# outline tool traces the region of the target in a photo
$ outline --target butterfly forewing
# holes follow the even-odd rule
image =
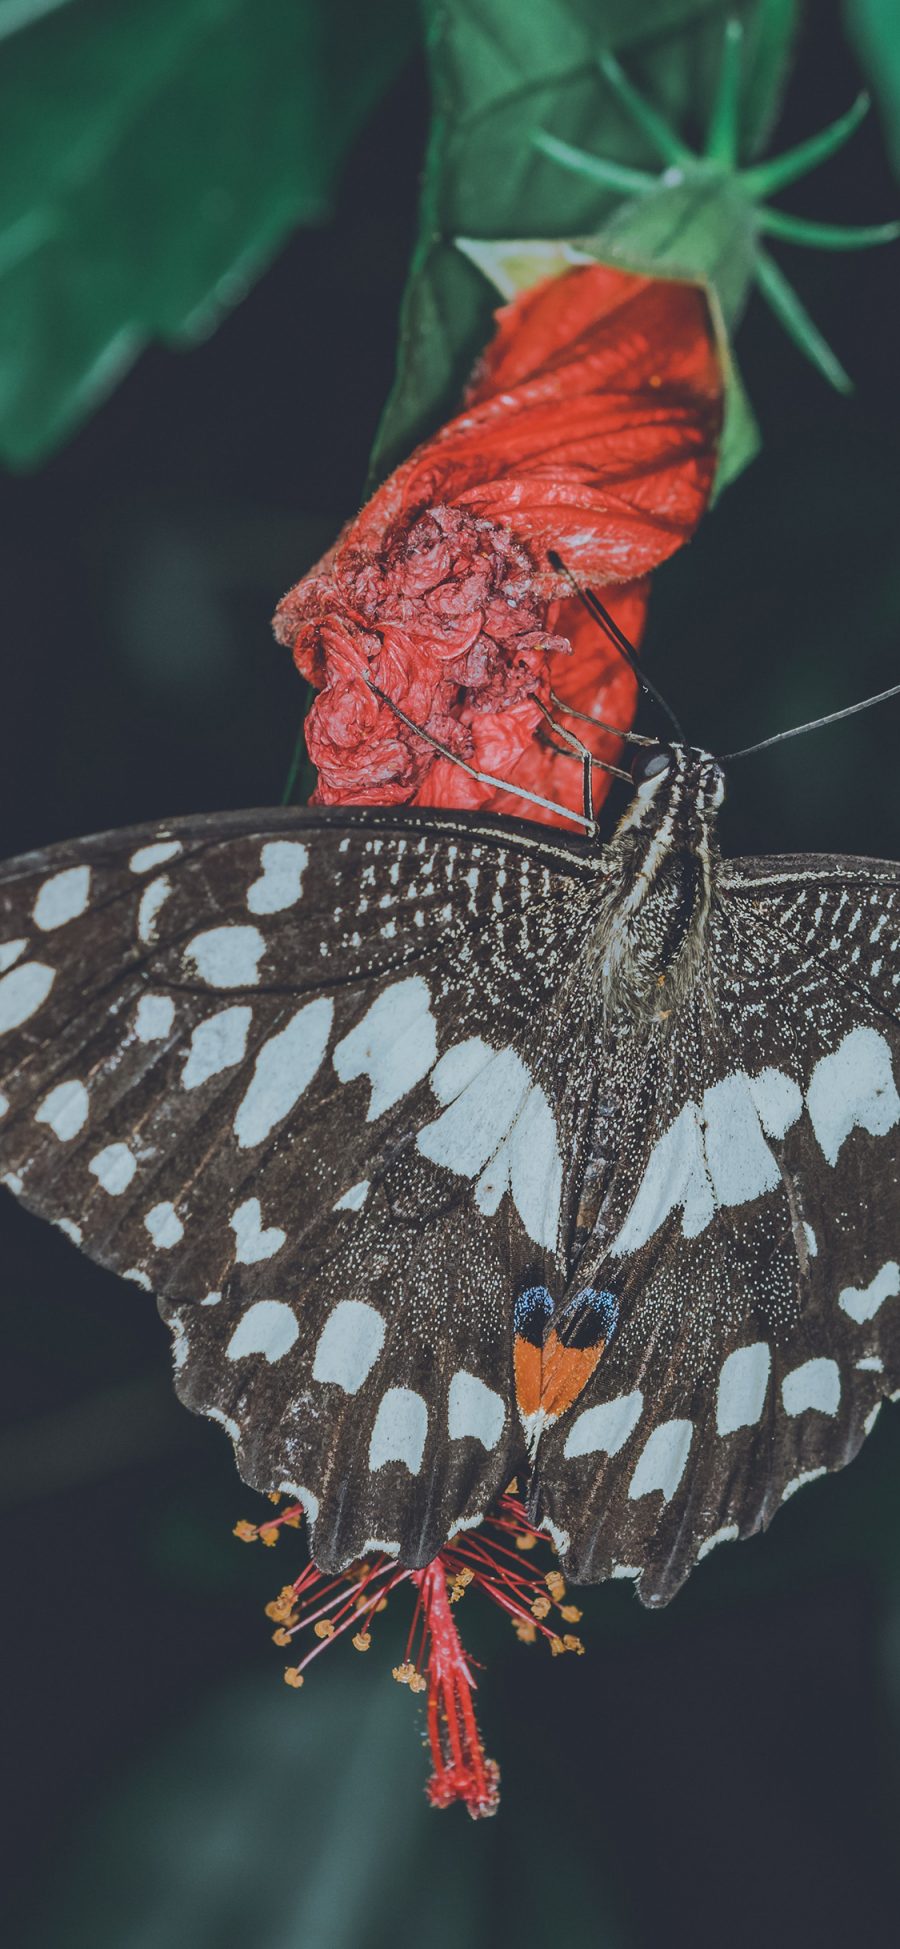
[[[539,1453],[539,1495],[543,1514],[563,1542],[575,1577],[634,1576],[644,1602],[665,1602],[714,1543],[755,1532],[800,1484],[853,1458],[885,1395],[900,1386],[900,1098],[897,1094],[900,877],[892,864],[809,860],[741,862],[723,875],[695,985],[671,1032],[619,1047],[607,1086],[621,1113],[614,1158],[596,1225],[571,1283],[612,1289],[621,1308],[619,1332],[575,1406],[544,1436]]]
[[[554,839],[455,816],[369,814],[357,820],[291,812],[184,821],[60,847],[12,864],[1,883],[5,975],[0,979],[1,1153],[7,1184],[101,1262],[155,1290],[174,1329],[178,1392],[229,1428],[246,1478],[260,1488],[302,1491],[322,1563],[344,1564],[374,1540],[419,1563],[432,1556],[453,1527],[476,1520],[518,1466],[523,1438],[511,1404],[511,1298],[526,1263],[559,1286],[569,1178],[561,1159],[578,1151],[577,1119],[557,1129],[553,1001],[592,870]]]

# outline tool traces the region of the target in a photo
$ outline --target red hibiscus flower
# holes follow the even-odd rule
[[[505,307],[470,387],[464,410],[390,476],[313,571],[285,596],[276,614],[275,631],[319,693],[307,720],[308,750],[319,771],[314,803],[416,803],[533,811],[519,796],[479,784],[417,733],[420,729],[468,764],[562,804],[579,802],[577,768],[552,747],[543,714],[554,694],[580,710],[628,726],[634,707],[634,680],[547,559],[553,549],[584,584],[604,585],[605,601],[629,636],[639,638],[646,604],[646,576],[692,534],[709,498],[721,412],[721,381],[705,299],[696,287],[588,265],[544,281]],[[588,732],[596,755],[612,757],[616,743]]]

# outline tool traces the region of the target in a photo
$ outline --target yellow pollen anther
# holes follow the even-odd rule
[[[408,1662],[405,1662],[392,1669],[392,1675],[399,1684],[410,1685],[412,1678],[416,1675],[414,1665]]]
[[[566,1650],[573,1651],[578,1655],[584,1655],[584,1646],[579,1637],[571,1634],[564,1635],[563,1643]]]
[[[474,1572],[471,1568],[466,1566],[448,1578],[447,1585],[451,1604],[459,1601],[467,1588],[474,1579]]]
[[[291,1634],[289,1630],[283,1627],[279,1627],[273,1634],[273,1642],[282,1647],[288,1646],[291,1641]]]
[[[241,1519],[234,1527],[233,1534],[240,1540],[247,1542],[256,1540],[259,1533],[256,1525]]]
[[[544,1619],[548,1614],[551,1608],[550,1598],[541,1596],[534,1599],[530,1607],[533,1616],[540,1620]]]
[[[546,1574],[544,1581],[554,1602],[559,1604],[566,1594],[566,1587],[562,1574],[558,1571],[552,1570]]]
[[[327,1619],[320,1619],[313,1627],[315,1635],[320,1639],[327,1639],[334,1635],[335,1628],[333,1623]]]
[[[566,1605],[560,1607],[560,1613],[563,1619],[567,1622],[572,1623],[580,1621],[583,1615],[582,1611],[576,1605]]]
[[[513,1618],[512,1623],[517,1636],[522,1643],[535,1643],[537,1636],[537,1632],[534,1624],[522,1618]]]
[[[537,1536],[529,1532],[516,1535],[515,1542],[516,1548],[522,1552],[529,1552],[535,1548],[538,1540]]]
[[[416,1671],[408,1681],[410,1689],[413,1693],[419,1694],[423,1692],[427,1689],[427,1680],[424,1675]]]
[[[278,1527],[273,1524],[266,1524],[259,1527],[259,1539],[266,1547],[272,1547],[278,1542]]]
[[[387,1608],[388,1601],[386,1597],[383,1597],[375,1607],[376,1614],[383,1611]]]
[[[304,1680],[303,1676],[299,1669],[295,1667],[287,1667],[283,1674],[285,1683],[296,1689],[302,1687]]]
[[[353,1636],[351,1642],[358,1651],[363,1652],[369,1649],[371,1642],[371,1634],[366,1631],[361,1631]]]
[[[279,1504],[281,1500],[281,1494],[278,1492],[267,1492],[267,1497],[270,1502],[275,1505]]]

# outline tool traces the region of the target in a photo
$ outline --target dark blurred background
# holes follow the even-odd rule
[[[148,1298],[101,1272],[2,1193],[2,1290],[7,1354],[0,1487],[5,1506],[9,1941],[70,1949],[374,1949],[409,1940],[430,1949],[522,1938],[602,1949],[896,1941],[900,1658],[900,1410],[887,1408],[853,1468],[796,1496],[764,1539],[714,1552],[670,1610],[648,1616],[621,1584],[584,1595],[586,1658],[551,1663],[469,1602],[466,1638],[487,1664],[479,1698],[487,1746],[503,1766],[503,1809],[491,1824],[426,1809],[419,1703],[389,1680],[407,1622],[401,1596],[366,1659],[336,1647],[299,1694],[287,1693],[260,1607],[300,1562],[295,1538],[272,1554],[236,1544],[230,1525],[258,1508],[236,1478],[226,1437],[178,1408],[169,1390],[167,1337]],[[375,426],[389,385],[428,113],[424,72],[413,63],[356,143],[330,224],[298,235],[212,338],[191,352],[148,351],[93,419],[38,471],[0,478],[4,666],[2,852],[164,814],[277,801],[300,717],[300,685],[267,627],[274,604],[358,504]],[[830,393],[754,301],[738,343],[764,438],[764,452],[655,582],[646,659],[695,739],[726,750],[896,681],[900,619],[896,249],[849,256],[782,255],[858,386],[850,402]],[[722,829],[728,851],[832,850],[897,856],[900,845],[898,703],[735,767]],[[816,7],[787,97],[778,146],[798,140],[846,107],[859,82],[833,7]],[[890,217],[899,201],[874,115],[845,154],[792,196],[793,208],[848,221]]]

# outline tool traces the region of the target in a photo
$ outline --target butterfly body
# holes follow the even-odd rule
[[[705,929],[713,896],[718,857],[714,821],[725,790],[721,768],[711,754],[665,748],[651,756],[664,766],[639,777],[633,801],[603,853],[604,877],[588,959],[592,977],[598,984],[605,1021],[612,1026],[623,1022],[628,1033],[638,1022],[667,1019],[689,989],[701,959]]]
[[[0,1158],[9,1188],[105,1264],[155,1291],[175,1336],[176,1383],[184,1401],[226,1426],[249,1482],[300,1497],[320,1564],[336,1570],[376,1545],[418,1565],[482,1515],[516,1472],[531,1473],[531,1500],[576,1578],[634,1574],[643,1601],[664,1602],[713,1542],[759,1529],[800,1481],[850,1458],[900,1374],[898,1003],[900,876],[892,863],[827,859],[720,862],[713,830],[722,772],[705,754],[675,753],[669,768],[642,783],[619,831],[605,849],[511,821],[421,810],[255,813],[185,820],[63,845],[0,869]],[[545,1293],[529,1321],[516,1320],[517,1294]]]

